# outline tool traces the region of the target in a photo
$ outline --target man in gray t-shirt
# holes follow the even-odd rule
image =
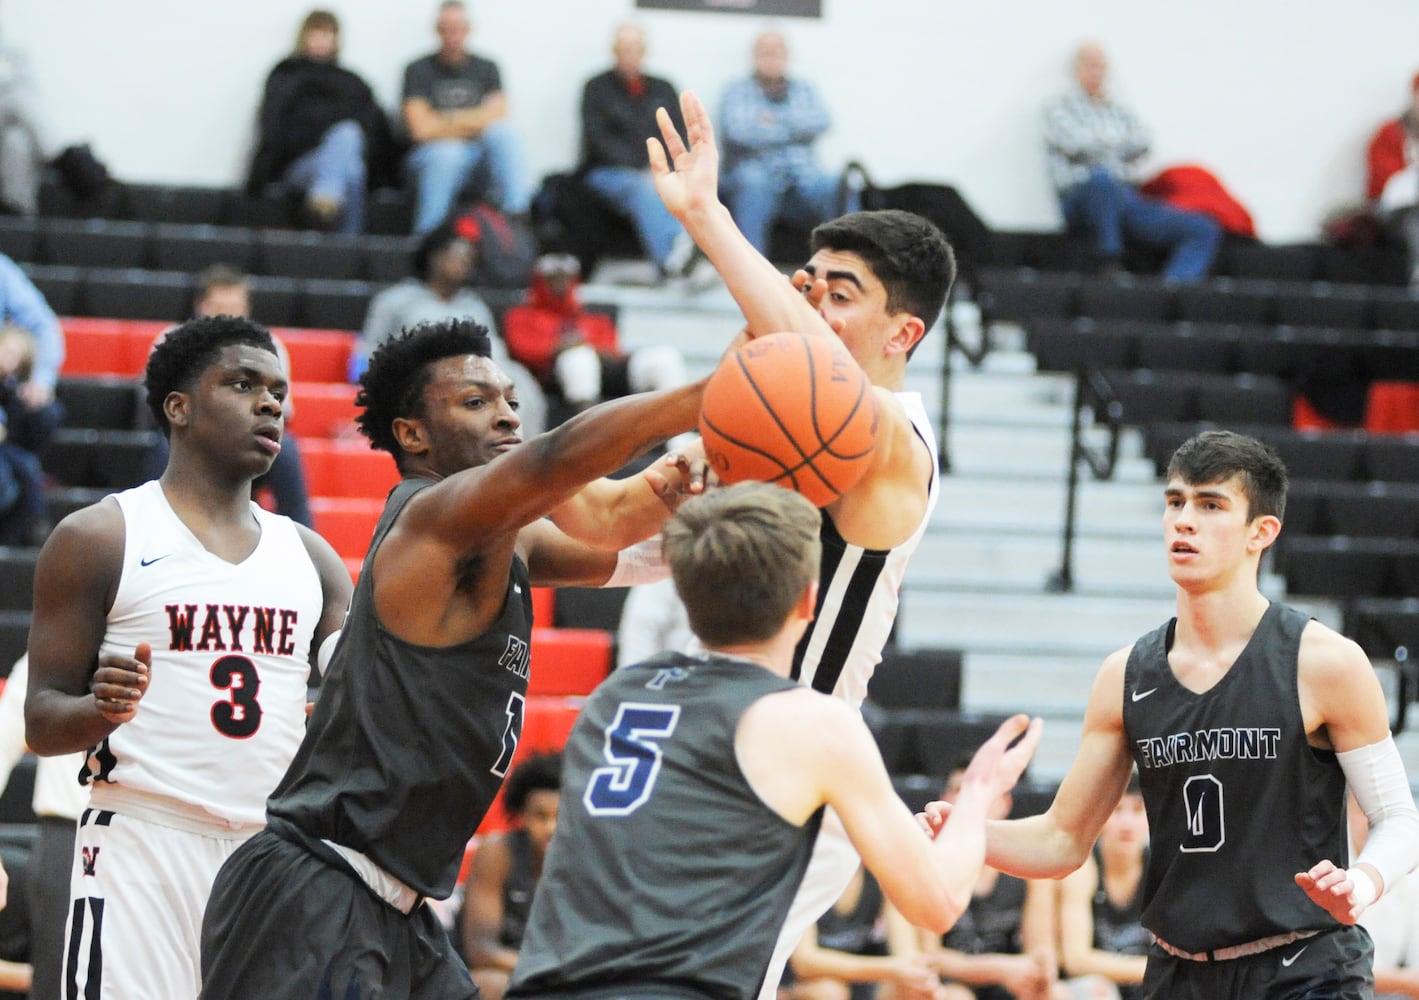
[[[404,123],[413,145],[405,166],[416,187],[414,231],[419,234],[433,228],[449,214],[460,192],[477,166],[486,158],[491,177],[488,199],[508,214],[526,214],[530,197],[520,141],[505,122],[507,107],[497,64],[466,51],[470,25],[462,0],[446,0],[439,7],[436,29],[440,39],[439,51],[412,62],[405,70],[401,108]]]

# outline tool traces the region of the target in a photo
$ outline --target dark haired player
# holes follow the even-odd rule
[[[647,579],[644,548],[623,553],[594,549],[567,536],[545,515],[562,516],[586,485],[696,423],[704,383],[605,403],[522,443],[512,382],[490,359],[486,329],[461,319],[420,325],[381,345],[361,379],[359,427],[375,447],[392,453],[403,477],[385,504],[305,740],[268,805],[268,830],[249,841],[221,871],[202,932],[203,997],[474,997],[477,991],[424,897],[445,898],[452,892],[466,845],[500,787],[517,749],[528,682],[532,585],[623,585]],[[612,503],[611,526],[630,521],[644,539],[669,516],[667,504],[633,479],[627,504]]]
[[[198,935],[209,888],[225,858],[264,825],[264,803],[294,755],[304,732],[308,674],[324,639],[338,630],[351,593],[349,573],[328,543],[306,527],[258,508],[251,500],[251,483],[268,470],[280,449],[286,380],[268,331],[242,318],[193,319],[171,331],[150,355],[146,373],[147,402],[171,446],[163,476],[67,516],[46,542],[36,567],[26,731],[30,746],[43,755],[89,751],[82,780],[91,785],[90,808],[81,816],[75,850],[65,978],[67,997],[191,997],[199,990]]]

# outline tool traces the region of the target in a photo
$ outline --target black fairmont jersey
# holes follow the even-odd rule
[[[744,1000],[758,993],[778,932],[803,876],[823,813],[820,808],[802,828],[791,825],[761,801],[739,769],[733,742],[740,718],[760,698],[794,688],[794,683],[748,661],[715,656],[702,659],[672,653],[615,672],[589,697],[564,750],[562,806],[508,995],[518,997],[614,988],[683,989],[718,1000]]]
[[[288,771],[267,805],[272,828],[295,838],[319,838],[360,851],[422,895],[446,899],[453,890],[465,847],[502,785],[520,736],[528,677],[532,593],[526,566],[514,556],[503,614],[482,636],[452,647],[426,647],[401,640],[382,627],[374,605],[372,567],[376,552],[407,501],[432,481],[408,479],[393,489],[377,527],[305,738]]]
[[[1306,740],[1298,693],[1298,651],[1307,616],[1274,602],[1262,617],[1248,644],[1226,674],[1207,692],[1195,693],[1180,685],[1167,662],[1176,623],[1175,619],[1135,642],[1126,667],[1123,697],[1123,723],[1139,772],[1150,828],[1150,851],[1143,892],[1142,924],[1169,944],[1190,952],[1204,952],[1290,932],[1334,928],[1337,923],[1295,884],[1293,875],[1324,859],[1347,865],[1345,779],[1334,752],[1312,748]]]

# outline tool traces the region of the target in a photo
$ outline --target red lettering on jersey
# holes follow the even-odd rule
[[[214,604],[207,604],[201,637],[196,647],[197,650],[204,651],[212,650],[223,651],[227,648],[223,640],[218,606]]]
[[[278,652],[283,655],[292,655],[295,650],[292,635],[297,622],[297,614],[295,610],[282,609],[280,613],[281,627],[280,626]]]
[[[241,641],[241,632],[250,609],[246,606],[223,605],[223,609],[225,613],[230,634],[230,649],[235,652],[240,652],[244,651]]]
[[[197,604],[181,606],[185,613],[176,605],[167,605],[166,609],[169,616],[170,636],[170,650],[179,651],[189,651],[193,650],[192,639],[193,625],[197,610]]]
[[[254,617],[253,654],[274,654],[275,620],[276,608],[264,608],[258,607],[252,609]]]

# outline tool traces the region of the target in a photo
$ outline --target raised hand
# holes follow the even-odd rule
[[[662,139],[647,138],[647,149],[651,172],[657,192],[670,213],[682,221],[692,210],[718,204],[719,158],[710,116],[697,96],[690,90],[681,94],[681,111],[686,124],[687,137],[681,137],[664,108],[656,110]]]
[[[121,724],[131,720],[149,684],[152,654],[150,643],[138,643],[132,657],[109,654],[100,658],[99,665],[90,682],[90,689],[100,715],[110,723]]]
[[[656,495],[673,514],[688,497],[702,493],[712,484],[712,473],[701,443],[697,440],[691,445],[669,453],[657,463],[644,470],[642,476]]]
[[[1323,860],[1306,872],[1296,873],[1295,881],[1312,901],[1324,909],[1340,923],[1348,925],[1356,924],[1365,907],[1354,897],[1355,885],[1349,878],[1346,870],[1338,867],[1328,860]]]
[[[963,784],[985,784],[989,801],[1012,790],[1032,757],[1042,735],[1042,720],[1037,718],[1032,720],[1021,713],[1006,720],[974,755],[963,777]]]

